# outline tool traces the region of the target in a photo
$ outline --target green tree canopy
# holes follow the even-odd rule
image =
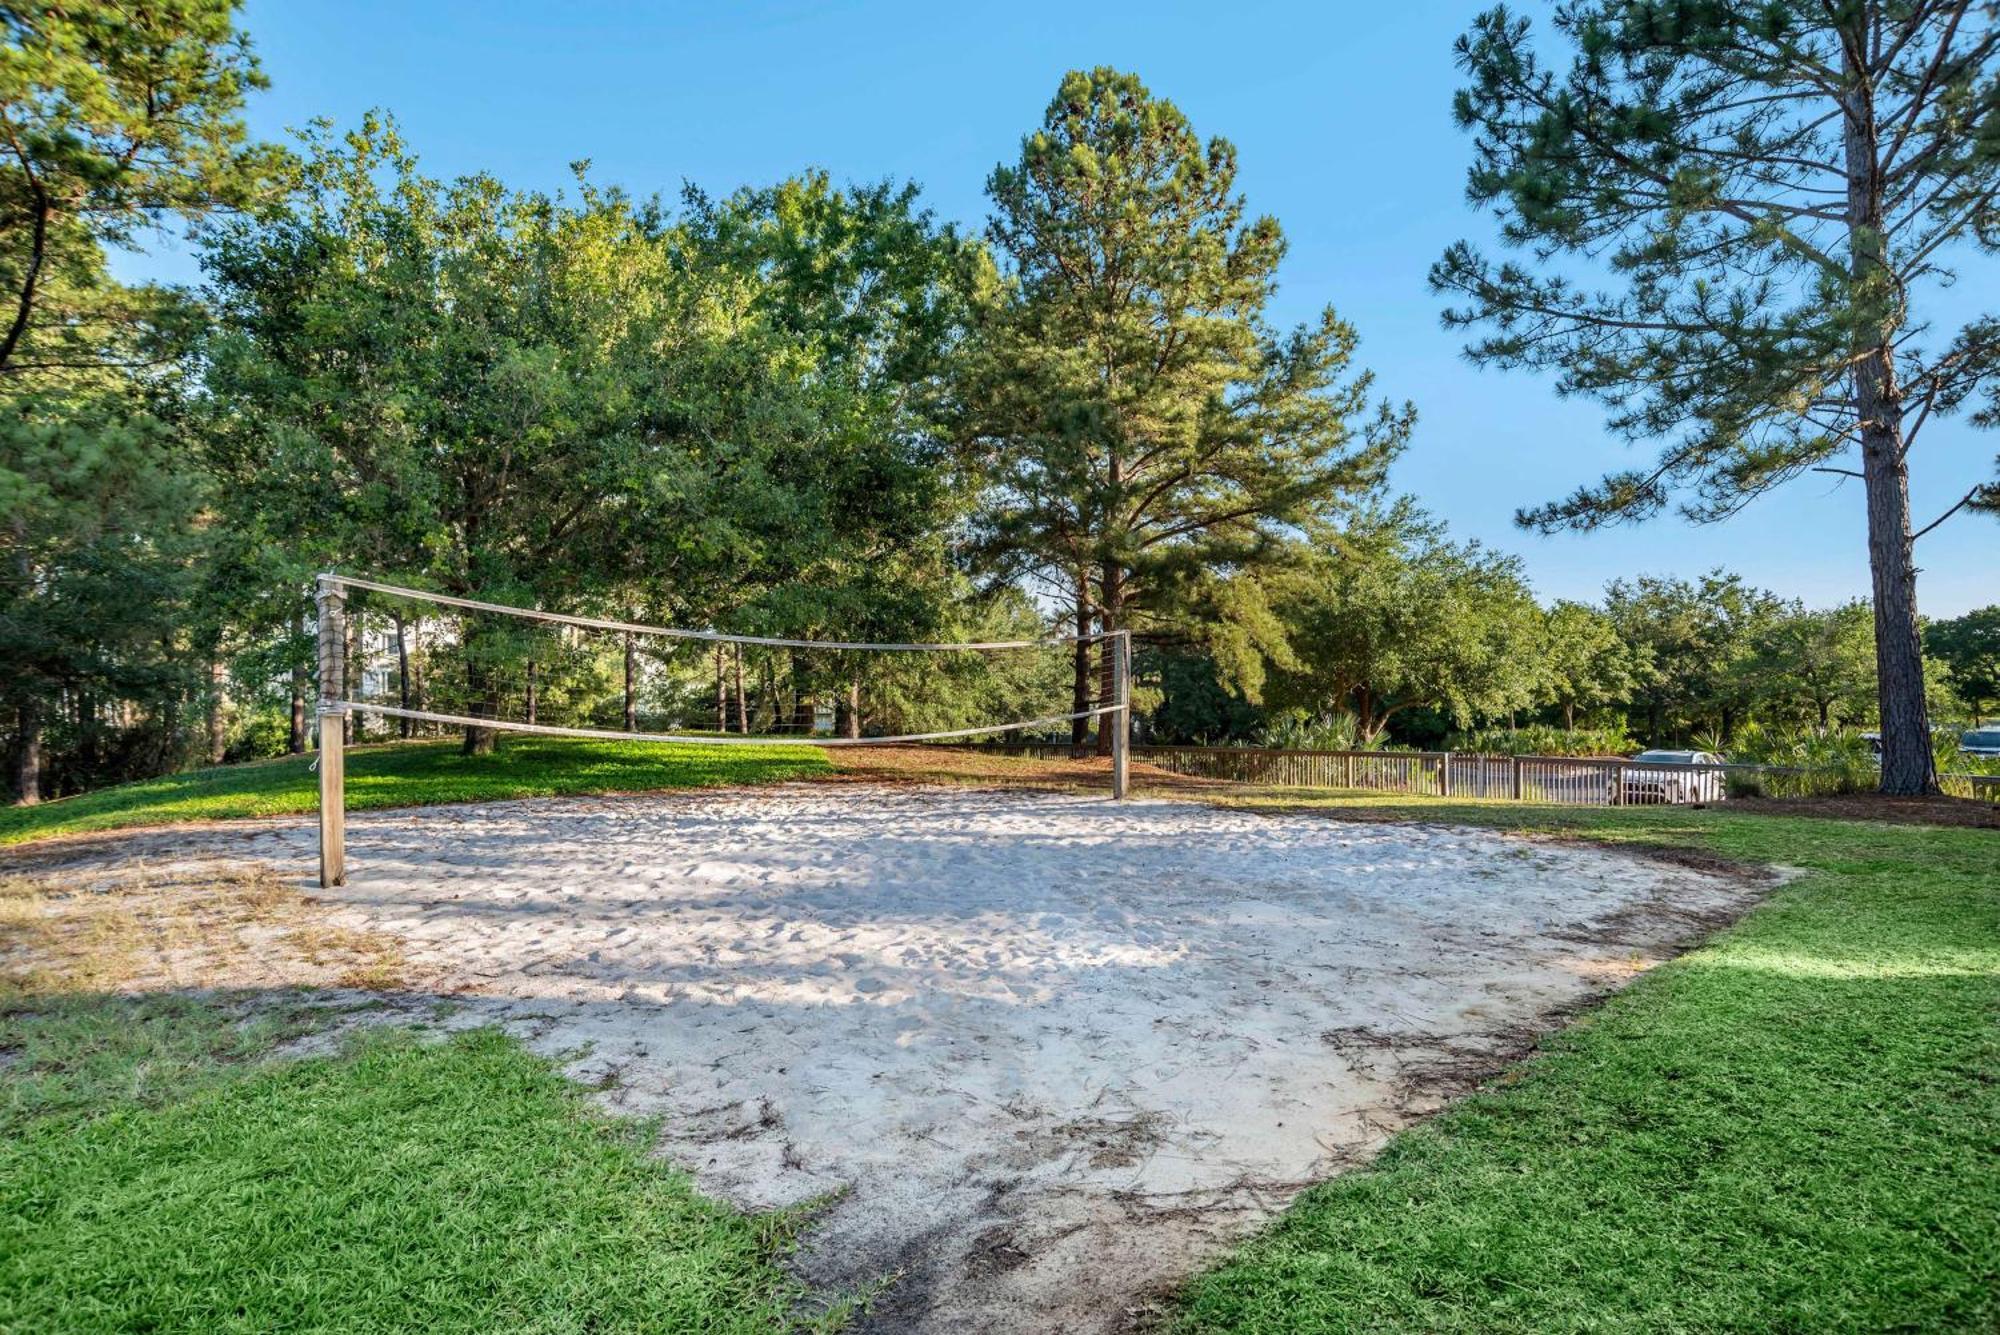
[[[1652,672],[1651,650],[1644,645],[1626,642],[1611,618],[1600,610],[1576,601],[1560,600],[1549,609],[1541,630],[1542,697],[1561,711],[1564,729],[1574,730],[1579,709],[1587,712],[1625,700]]]
[[[1987,716],[2000,701],[2000,604],[1975,609],[1957,618],[1930,623],[1925,632],[1926,652],[1948,665],[1955,690],[1978,720]]]
[[[1823,733],[1839,722],[1849,724],[1871,717],[1874,709],[1874,662],[1873,619],[1865,602],[1857,600],[1829,608],[1811,609],[1796,601],[1779,610],[1761,634],[1753,653],[1752,667],[1777,713],[1805,716]]]
[[[1495,553],[1474,542],[1450,543],[1440,527],[1406,504],[1365,517],[1338,537],[1315,543],[1297,563],[1273,575],[1271,600],[1286,622],[1290,658],[1276,669],[1266,695],[1277,707],[1296,707],[1320,718],[1351,711],[1364,744],[1376,742],[1393,719],[1411,709],[1434,708],[1461,728],[1533,706],[1542,679],[1534,658],[1541,616],[1515,558]]]
[[[951,242],[895,192],[842,196],[815,178],[714,205],[695,199],[686,222],[580,177],[576,198],[512,192],[487,176],[442,183],[424,176],[390,124],[374,120],[344,139],[312,131],[300,189],[286,207],[218,229],[206,258],[222,326],[210,349],[207,457],[226,487],[235,540],[300,582],[312,566],[362,563],[423,587],[500,602],[810,635],[836,626],[851,635],[936,618],[942,580],[940,475],[903,407],[906,374],[935,353],[934,287],[952,267]],[[494,631],[462,646],[470,714],[496,710],[495,680],[519,676],[535,645]]]
[[[0,373],[0,655],[0,708],[6,718],[14,788],[20,800],[180,764],[179,721],[193,706],[198,609],[191,606],[204,496],[160,414],[172,405],[194,311],[176,291],[119,284],[108,273],[107,248],[134,246],[163,221],[196,222],[261,196],[283,156],[248,141],[240,115],[244,94],[262,79],[226,0],[172,0],[144,6],[17,4],[0,11]]]
[[[0,122],[6,151],[0,155],[0,290],[8,294],[0,319],[0,373],[11,378],[69,372],[101,363],[126,364],[133,329],[167,319],[176,308],[167,293],[118,286],[103,271],[103,248],[131,245],[168,215],[194,221],[258,198],[283,160],[271,147],[249,142],[240,114],[245,94],[265,82],[245,37],[233,27],[237,0],[166,0],[141,6],[35,3],[10,5],[1,13]]]
[[[1714,728],[1725,740],[1757,701],[1757,682],[1751,667],[1760,635],[1773,621],[1782,606],[1775,596],[1747,584],[1741,577],[1718,569],[1696,580],[1644,575],[1628,580],[1614,580],[1606,589],[1605,610],[1623,638],[1649,655],[1653,667],[1630,698],[1634,715],[1644,720],[1643,731],[1650,746],[1687,739],[1694,730]]]

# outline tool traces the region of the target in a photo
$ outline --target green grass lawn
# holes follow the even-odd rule
[[[803,1217],[797,1213],[748,1217],[696,1195],[686,1175],[645,1154],[647,1128],[593,1113],[580,1087],[492,1031],[427,1042],[395,1029],[362,1035],[334,1056],[263,1061],[275,1043],[321,1024],[305,1005],[262,1009],[255,1020],[216,1000],[85,996],[0,1006],[0,1320],[0,1330],[50,1332],[489,1331],[569,1333],[591,1331],[766,1332],[841,1324],[838,1306],[809,1324],[793,1318],[802,1293],[779,1265]]]
[[[354,748],[347,753],[346,802],[349,810],[514,798],[772,782],[829,772],[824,751],[808,745],[712,746],[514,736],[505,738],[492,755],[461,756],[457,740],[390,743]],[[317,781],[310,755],[203,769],[101,790],[31,807],[0,807],[0,845],[53,835],[183,822],[304,813],[317,809]]]
[[[1546,1044],[1544,1054],[1428,1125],[1399,1135],[1375,1165],[1308,1192],[1275,1227],[1187,1288],[1177,1326],[1183,1332],[1448,1331],[1992,1331],[2000,1326],[2000,835],[1985,831],[1661,809],[1572,813],[1478,805],[1332,799],[1325,806],[1604,839],[1692,846],[1746,861],[1801,867],[1805,874],[1708,946],[1656,971]]]
[[[1308,1192],[1279,1223],[1186,1288],[1174,1322],[1187,1332],[1739,1330],[1995,1330],[2000,1324],[2000,841],[1995,832],[1669,808],[1581,811],[1398,799],[1274,797],[1243,801],[1352,817],[1441,820],[1596,840],[1680,846],[1803,872],[1732,930],[1635,984],[1546,1043],[1542,1054],[1429,1124],[1399,1135],[1376,1164]],[[493,1034],[434,1041],[386,1031],[308,1061],[269,1060],[274,1043],[313,1026],[312,1009],[279,1000],[248,1023],[226,998],[0,994],[0,1330],[780,1330],[799,1296],[779,1266],[799,1218],[745,1218],[695,1196],[683,1175],[643,1154],[641,1131],[603,1119],[546,1063]],[[651,747],[520,741],[491,761],[460,762],[447,744],[357,753],[354,766],[379,780],[367,805],[782,777],[819,768],[818,751],[697,752],[683,761]],[[101,793],[96,825],[309,808],[307,776],[284,764],[212,772],[208,792]]]

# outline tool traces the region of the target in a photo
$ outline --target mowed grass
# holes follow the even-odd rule
[[[695,1194],[686,1175],[645,1154],[646,1128],[593,1113],[582,1090],[510,1040],[485,1030],[438,1041],[391,1029],[361,1034],[336,1055],[271,1061],[272,1045],[325,1024],[323,1008],[265,1004],[252,1017],[210,998],[15,997],[0,1013],[0,1091],[0,1330],[54,1332],[154,1331],[763,1332],[839,1325],[838,1307],[807,1324],[794,1315],[802,1291],[779,1266],[802,1215],[743,1216]]]
[[[1581,812],[1360,799],[1276,800],[1258,805],[1478,824],[1595,839],[1697,847],[1735,859],[1800,868],[1804,874],[1712,943],[1652,973],[1545,1044],[1543,1054],[1426,1126],[1399,1135],[1374,1165],[1306,1193],[1276,1226],[1186,1288],[1176,1328],[1183,1332],[1462,1331],[1988,1331],[2000,1328],[2000,834],[1984,831],[1665,809]]]
[[[824,751],[808,745],[682,745],[520,736],[504,737],[494,754],[461,756],[458,741],[411,741],[351,748],[346,757],[346,805],[350,810],[531,797],[762,783],[819,775],[830,770]],[[213,767],[101,790],[31,807],[0,807],[0,846],[53,835],[142,826],[306,813],[317,807],[317,778],[310,754],[244,764]]]

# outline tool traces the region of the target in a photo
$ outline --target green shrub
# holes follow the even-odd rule
[[[1358,718],[1351,712],[1341,709],[1322,715],[1313,715],[1302,709],[1296,709],[1274,716],[1258,731],[1256,744],[1263,747],[1287,750],[1324,750],[1341,751],[1375,749],[1361,738]]]

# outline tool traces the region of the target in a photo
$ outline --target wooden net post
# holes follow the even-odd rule
[[[1112,782],[1114,799],[1123,799],[1129,795],[1129,776],[1131,711],[1131,642],[1129,630],[1119,630],[1112,636],[1114,704],[1119,708],[1108,717],[1112,730]]]
[[[329,887],[345,884],[344,829],[344,761],[343,728],[348,709],[344,701],[346,634],[344,595],[339,585],[322,575],[317,589],[319,698],[317,713],[319,796],[320,886]]]

